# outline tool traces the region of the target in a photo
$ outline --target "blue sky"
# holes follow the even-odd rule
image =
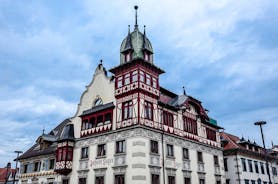
[[[278,1],[273,0],[234,1],[230,0],[208,1],[204,0],[138,1],[119,0],[115,1],[100,0],[44,1],[20,1],[0,0],[0,126],[0,168],[15,157],[14,150],[25,150],[33,144],[44,128],[48,132],[64,119],[73,116],[82,93],[92,78],[93,73],[100,59],[104,60],[105,67],[109,69],[119,64],[119,49],[121,42],[127,33],[128,25],[134,26],[134,4],[139,5],[138,20],[140,28],[146,25],[147,35],[151,41],[155,52],[155,64],[167,72],[160,77],[161,85],[179,94],[182,94],[182,86],[186,86],[187,93],[202,101],[204,107],[210,110],[209,115],[218,120],[218,124],[226,129],[230,133],[248,138],[261,144],[259,129],[253,125],[254,121],[263,120],[268,122],[264,128],[267,145],[278,144],[277,130],[278,126]]]

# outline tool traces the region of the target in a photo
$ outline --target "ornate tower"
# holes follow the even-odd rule
[[[135,22],[134,31],[130,33],[130,27],[126,38],[122,42],[120,50],[120,65],[110,70],[115,76],[115,94],[117,111],[116,109],[116,129],[138,124],[158,122],[158,116],[157,118],[158,110],[159,86],[159,75],[165,72],[153,64],[153,51],[151,43],[146,36],[145,25],[144,28],[144,33],[140,33],[137,21],[137,12],[138,6],[135,6]]]

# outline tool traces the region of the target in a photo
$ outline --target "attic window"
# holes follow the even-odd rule
[[[150,61],[150,54],[146,52],[145,51],[144,56],[145,61]]]
[[[131,59],[131,53],[129,52],[125,54],[125,62],[129,62]]]

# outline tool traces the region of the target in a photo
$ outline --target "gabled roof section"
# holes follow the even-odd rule
[[[56,148],[56,142],[61,135],[62,132],[64,127],[70,122],[70,119],[66,119],[62,122],[51,131],[47,134],[45,134],[41,135],[38,139],[40,138],[40,137],[44,139],[51,140],[51,145],[44,149],[36,149],[40,146],[38,142],[34,144],[34,145],[21,155],[18,158],[18,160],[26,159],[28,158],[37,156],[42,155],[52,154],[55,152]],[[53,134],[54,131],[55,133],[55,135],[51,135]]]

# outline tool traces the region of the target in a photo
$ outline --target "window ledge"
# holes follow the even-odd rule
[[[126,154],[126,152],[123,152],[119,153],[115,153],[114,156],[125,156]]]
[[[79,162],[80,161],[86,161],[90,159],[88,158],[80,158]]]
[[[96,159],[101,159],[106,158],[106,155],[102,156],[97,156]]]
[[[160,156],[160,154],[158,153],[150,152],[150,155],[156,156]]]

